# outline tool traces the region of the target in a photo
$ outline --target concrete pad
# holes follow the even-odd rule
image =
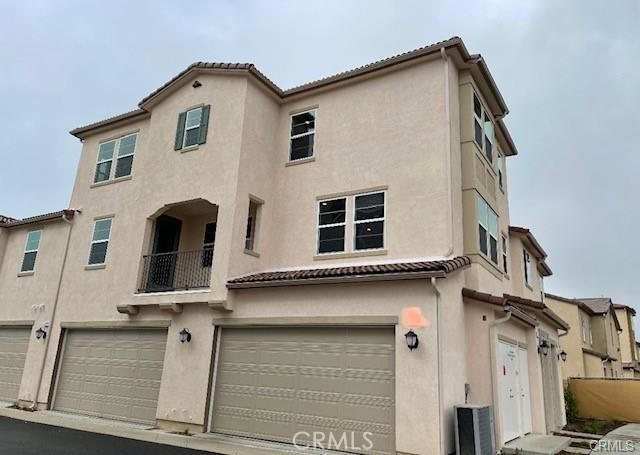
[[[594,449],[593,453],[601,452],[605,452],[609,455],[629,455],[629,453],[640,452],[640,424],[628,424],[614,430],[607,434],[599,441],[597,446]]]
[[[569,446],[571,440],[569,437],[537,434],[529,434],[521,438],[519,438],[504,445],[501,451],[505,454],[532,455],[553,455],[559,452]]]
[[[592,452],[590,451],[592,450],[583,448],[576,447],[567,447],[562,451],[569,453],[579,455],[588,455]]]
[[[587,433],[570,431],[566,430],[555,430],[553,433],[560,436],[566,436],[574,438],[595,439],[600,439],[604,436],[603,435]]]

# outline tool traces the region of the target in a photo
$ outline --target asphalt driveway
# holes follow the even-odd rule
[[[50,455],[147,455],[212,455],[211,453],[195,450],[116,437],[28,422],[4,417],[0,417],[0,454],[7,455]]]

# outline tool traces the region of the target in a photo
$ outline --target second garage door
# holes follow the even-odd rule
[[[0,401],[13,402],[17,400],[22,377],[31,330],[28,328],[4,328],[0,327]]]
[[[380,454],[395,453],[395,379],[394,328],[225,328],[221,330],[221,342],[218,357],[211,430],[215,432],[281,442],[292,443],[297,433],[296,443],[307,444],[315,431],[325,434],[325,448],[331,434],[338,441],[346,435],[348,446],[332,447],[351,452],[368,452],[368,439],[373,445],[373,451]]]
[[[56,390],[54,404],[56,410],[113,419],[152,424],[155,420],[167,335],[166,330],[71,330],[66,334]]]

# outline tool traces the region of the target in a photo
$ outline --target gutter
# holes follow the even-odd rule
[[[445,142],[446,146],[445,153],[446,157],[448,206],[449,210],[450,222],[449,228],[450,238],[449,250],[444,255],[446,258],[454,254],[454,217],[452,188],[453,172],[451,157],[451,126],[449,78],[449,71],[448,58],[445,47],[441,47],[440,51],[444,64],[444,86],[445,108],[445,125],[446,137]]]
[[[57,288],[50,319],[48,332],[46,338],[44,339],[45,343],[42,359],[39,370],[39,375],[36,390],[35,388],[34,398],[30,408],[33,411],[37,410],[39,396],[44,374],[44,370],[51,337],[51,333],[53,330],[57,306],[60,299],[61,286],[67,261],[71,235],[73,226],[72,217],[73,219],[73,211],[71,211],[71,217],[69,217],[69,213],[65,212],[62,217],[65,222],[69,224],[69,228],[67,238],[61,269],[58,281]]]

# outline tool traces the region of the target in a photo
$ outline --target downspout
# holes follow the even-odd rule
[[[34,411],[37,410],[38,400],[39,395],[44,373],[44,369],[47,357],[51,335],[54,325],[54,320],[56,315],[56,311],[59,300],[61,290],[61,286],[69,250],[70,240],[73,224],[71,220],[67,216],[66,211],[61,218],[70,225],[69,226],[63,259],[60,272],[55,299],[54,301],[49,324],[48,336],[44,339],[45,343],[44,352],[40,366],[39,372],[40,371],[36,390],[35,391],[34,398],[30,409]]]
[[[445,49],[443,46],[440,50],[441,56],[444,62],[444,85],[445,107],[445,133],[447,173],[447,187],[450,222],[449,227],[449,249],[444,256],[449,257],[453,255],[454,251],[454,213],[453,206],[452,183],[452,172],[453,172],[451,160],[451,117],[449,79],[449,72],[448,57]]]
[[[441,455],[445,455],[444,436],[444,404],[443,389],[442,385],[443,381],[443,370],[441,350],[442,343],[441,336],[441,314],[440,310],[441,294],[440,290],[437,285],[437,277],[431,277],[430,282],[436,294],[436,323],[437,331],[436,348],[438,379],[438,401],[439,423],[439,452]]]
[[[497,342],[496,327],[510,320],[512,315],[511,309],[508,308],[504,317],[492,321],[489,325],[489,335],[491,368],[491,373],[494,415],[494,427],[500,430],[495,432],[500,435],[502,431],[501,425],[498,419],[495,418],[496,412],[496,407],[499,400],[498,385],[498,380],[496,372],[497,366],[497,357],[496,348]],[[501,439],[496,440],[496,445],[501,444]]]

